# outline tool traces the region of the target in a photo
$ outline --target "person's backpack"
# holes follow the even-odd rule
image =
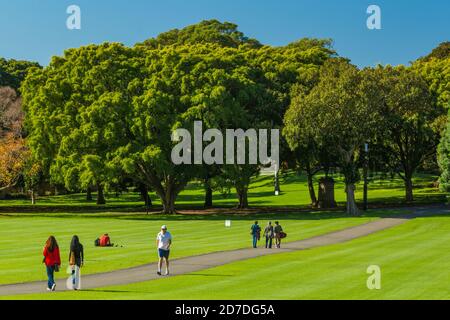
[[[101,239],[97,238],[94,243],[95,246],[100,246],[100,240]]]

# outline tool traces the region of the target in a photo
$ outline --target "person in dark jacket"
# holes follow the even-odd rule
[[[81,244],[77,235],[74,235],[72,239],[70,247],[69,260],[69,264],[72,269],[72,282],[74,291],[80,289],[80,269],[84,263],[84,254],[83,245]]]
[[[251,226],[251,232],[253,243],[253,248],[257,248],[257,241],[259,241],[260,237],[260,233],[261,229],[259,225],[258,226],[258,221],[254,221],[256,222]]]
[[[60,253],[58,245],[56,240],[54,236],[50,236],[46,242],[43,251],[43,257],[44,255],[43,263],[45,263],[48,278],[47,289],[49,291],[55,291],[56,285],[54,278],[54,272],[59,270],[61,264]]]

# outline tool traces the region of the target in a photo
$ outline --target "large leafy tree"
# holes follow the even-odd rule
[[[102,204],[104,200],[102,196],[105,184],[114,181],[117,172],[108,163],[115,149],[133,138],[127,130],[126,119],[127,112],[131,109],[132,97],[134,93],[133,81],[140,74],[135,51],[122,45],[114,44],[93,45],[66,51],[64,57],[55,57],[45,70],[34,69],[23,85],[23,91],[29,136],[28,142],[37,159],[41,159],[41,166],[45,172],[49,172],[54,183],[63,183],[69,190],[86,189],[94,185],[99,191],[98,203]]]
[[[248,67],[242,53],[235,49],[212,44],[167,47],[160,50],[146,50],[146,71],[148,79],[145,84],[144,93],[134,101],[135,118],[131,120],[133,124],[131,129],[136,138],[117,152],[118,158],[127,170],[135,171],[145,178],[162,200],[165,213],[175,212],[175,200],[178,194],[192,178],[204,175],[204,165],[176,165],[172,162],[171,155],[174,144],[169,138],[175,128],[189,129],[193,138],[193,122],[198,120],[203,122],[203,130],[214,128],[221,130],[228,128],[246,128],[250,126],[251,118],[249,110],[261,108],[261,103],[259,85],[251,80],[252,68]]]
[[[352,215],[357,215],[359,211],[355,202],[355,185],[359,180],[358,161],[362,145],[375,135],[375,129],[379,120],[379,114],[377,106],[378,99],[373,80],[344,59],[329,59],[320,70],[320,76],[318,84],[307,94],[294,98],[286,116],[286,125],[285,134],[293,149],[300,147],[300,151],[306,151],[305,146],[314,145],[316,149],[326,153],[328,159],[332,159],[335,165],[339,167],[344,176],[345,188],[347,199],[347,212]]]
[[[380,67],[369,71],[376,80],[382,102],[383,121],[378,125],[384,129],[380,131],[375,147],[384,155],[383,159],[390,169],[395,172],[405,181],[405,201],[413,201],[413,185],[412,178],[418,167],[422,165],[424,161],[435,155],[440,136],[442,124],[445,120],[445,110],[436,103],[425,79],[410,68],[402,67]]]
[[[22,123],[23,115],[21,107],[21,100],[17,95],[14,89],[8,87],[4,87],[0,89],[0,190],[9,188],[16,185],[22,175],[25,164],[30,155],[22,135]]]

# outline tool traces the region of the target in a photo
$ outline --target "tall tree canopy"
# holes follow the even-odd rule
[[[326,62],[320,72],[318,84],[312,88],[309,93],[297,92],[298,96],[294,96],[290,107],[286,114],[284,134],[291,148],[300,152],[308,152],[308,145],[315,145],[314,150],[319,150],[321,154],[327,154],[326,158],[331,159],[341,170],[344,176],[345,188],[347,199],[347,212],[352,215],[357,215],[359,211],[355,202],[355,184],[359,181],[358,160],[360,156],[360,151],[365,142],[369,141],[375,136],[377,125],[380,119],[379,106],[379,100],[372,77],[360,71],[344,59],[331,59]],[[306,161],[310,160],[305,154]],[[313,153],[310,157],[320,153]]]
[[[379,67],[370,71],[377,80],[377,85],[382,102],[383,120],[380,125],[383,129],[378,137],[375,147],[382,147],[378,149],[383,155],[384,162],[405,181],[406,197],[406,201],[413,201],[413,189],[412,178],[417,169],[427,159],[435,155],[440,136],[442,124],[445,120],[445,110],[436,104],[432,94],[425,79],[410,68],[402,67],[388,67]]]
[[[237,25],[232,23],[226,22],[222,23],[217,20],[207,20],[196,24],[188,26],[180,30],[176,29],[162,33],[155,38],[149,39],[138,45],[143,45],[155,49],[161,47],[174,45],[199,44],[213,43],[222,46],[236,48],[244,44],[254,48],[263,46],[255,39],[249,38],[239,31]]]

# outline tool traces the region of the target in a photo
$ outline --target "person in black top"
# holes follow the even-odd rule
[[[69,264],[72,269],[72,279],[73,289],[76,290],[80,288],[80,269],[84,263],[84,254],[83,245],[81,244],[77,235],[74,235],[72,239],[70,247],[69,260]]]

